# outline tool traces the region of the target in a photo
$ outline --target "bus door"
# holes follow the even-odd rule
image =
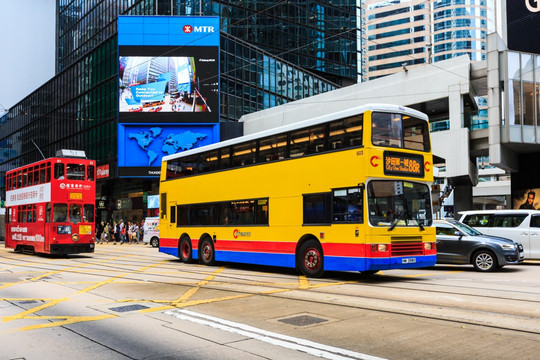
[[[38,204],[38,223],[42,226],[43,230],[44,240],[44,251],[50,251],[50,240],[53,235],[51,232],[50,219],[51,214],[50,207],[50,203],[44,204]]]

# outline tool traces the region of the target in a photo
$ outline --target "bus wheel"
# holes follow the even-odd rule
[[[205,238],[202,242],[200,249],[200,257],[202,264],[207,265],[214,265],[215,259],[214,252],[214,248],[212,242],[210,238]]]
[[[179,251],[180,257],[181,260],[185,263],[191,263],[192,261],[192,245],[190,239],[186,237],[183,237],[180,243]]]
[[[153,237],[150,241],[151,246],[154,247],[158,247],[159,245],[159,238],[155,237]]]
[[[301,246],[297,255],[297,261],[298,267],[302,274],[312,277],[318,277],[322,275],[323,271],[323,256],[322,249],[320,245],[317,241],[313,240],[308,240]]]

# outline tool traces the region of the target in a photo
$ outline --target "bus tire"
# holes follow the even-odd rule
[[[185,263],[191,263],[192,261],[192,244],[189,238],[187,237],[183,237],[180,242],[179,251],[179,256],[181,260]]]
[[[155,247],[159,247],[159,238],[155,237],[152,237],[150,241],[150,245],[155,248]]]
[[[210,238],[206,237],[202,242],[200,247],[199,256],[200,260],[203,265],[208,265],[206,266],[214,265],[215,261],[214,247],[212,242]]]
[[[323,254],[321,246],[318,241],[311,239],[303,243],[300,247],[297,254],[297,266],[301,273],[307,276],[312,277],[320,277],[324,271]]]

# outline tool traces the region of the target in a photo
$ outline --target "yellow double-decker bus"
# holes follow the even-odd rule
[[[160,184],[160,251],[176,256],[186,263],[197,260],[209,266],[216,261],[244,263],[295,268],[306,276],[320,276],[324,270],[345,271],[358,271],[370,274],[380,270],[432,266],[436,263],[435,232],[432,224],[431,188],[433,164],[427,115],[401,106],[375,104],[350,109],[164,157],[162,162]]]

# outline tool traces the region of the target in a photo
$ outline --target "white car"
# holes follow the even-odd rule
[[[153,247],[159,247],[159,217],[149,217],[145,219],[144,226],[143,243],[149,244]]]
[[[522,244],[524,249],[525,259],[540,259],[540,210],[473,210],[459,212],[460,216],[459,221],[474,228],[479,231],[485,234],[511,239]]]

